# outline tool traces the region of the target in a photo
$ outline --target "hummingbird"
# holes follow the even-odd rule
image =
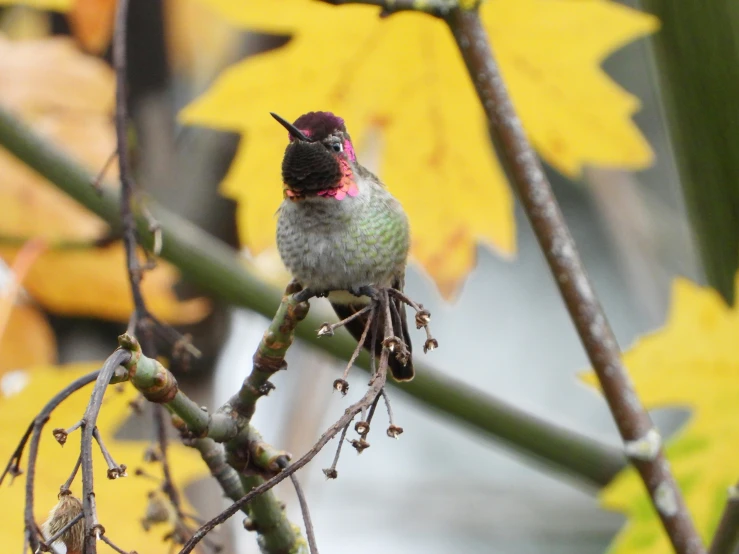
[[[363,292],[369,287],[403,289],[410,239],[408,219],[399,201],[393,197],[379,178],[359,163],[343,119],[329,112],[316,111],[304,114],[291,123],[276,114],[270,113],[289,133],[289,141],[282,160],[283,201],[278,211],[277,236],[278,251],[285,266],[302,287],[320,295],[326,295],[338,317],[343,320],[365,308],[372,300]],[[367,311],[344,325],[356,340],[360,341],[371,313],[379,332],[367,334],[364,346],[378,357],[383,347],[385,314],[380,310]],[[411,346],[404,303],[391,295],[391,314],[393,334],[404,342],[410,354]],[[393,377],[400,382],[413,379],[414,371],[410,356],[396,356],[391,353],[388,359],[388,366]]]

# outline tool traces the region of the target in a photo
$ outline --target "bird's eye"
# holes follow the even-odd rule
[[[342,143],[333,143],[331,146],[331,147],[335,152],[339,153],[343,151],[343,147]]]

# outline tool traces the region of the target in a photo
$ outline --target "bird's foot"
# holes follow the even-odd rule
[[[377,288],[370,286],[365,285],[365,286],[352,287],[348,290],[350,294],[359,297],[366,296],[375,301],[379,300],[380,292]]]
[[[329,293],[326,291],[317,290],[315,289],[306,288],[296,292],[293,296],[294,300],[298,302],[305,302],[313,298],[327,297]]]

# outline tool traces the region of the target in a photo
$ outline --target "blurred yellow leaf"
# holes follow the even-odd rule
[[[0,376],[8,371],[40,364],[50,364],[56,362],[57,353],[55,336],[44,314],[34,307],[27,304],[16,304],[10,313],[7,326],[0,337]]]
[[[98,173],[115,150],[115,137],[111,118],[114,94],[113,72],[100,60],[81,53],[71,40],[59,38],[34,41],[10,42],[0,36],[0,74],[9,77],[0,81],[0,104],[21,114],[34,128],[82,163],[94,174]],[[69,315],[87,315],[126,321],[131,313],[130,291],[120,242],[106,249],[94,248],[46,252],[35,264],[24,285],[39,302],[50,310]],[[3,216],[0,220],[0,245],[6,240],[39,237],[47,239],[51,246],[60,242],[92,242],[107,233],[107,225],[5,151],[0,148],[0,204]],[[209,308],[204,300],[178,303],[170,287],[177,281],[177,274],[171,266],[160,261],[156,269],[145,273],[143,283],[147,301],[155,315],[171,323],[193,322],[203,317]],[[12,246],[0,246],[1,258],[11,262],[17,249]],[[117,175],[116,164],[112,164],[108,174],[112,183]]]
[[[739,430],[736,425],[739,388],[739,350],[736,345],[739,334],[739,306],[728,307],[714,289],[700,287],[682,278],[674,282],[671,310],[666,324],[661,330],[641,338],[623,357],[640,399],[649,409],[672,406],[692,409],[691,419],[668,444],[666,452],[675,476],[685,495],[687,506],[704,541],[712,537],[727,498],[727,488],[739,479],[739,463],[734,463]],[[609,552],[623,554],[629,553],[669,554],[673,551],[640,479],[633,469],[626,469],[602,493],[601,500],[604,507],[628,514],[629,522],[615,540]],[[583,378],[595,386],[596,378],[590,373]]]
[[[54,363],[56,359],[56,341],[52,330],[44,315],[37,309],[21,299],[21,284],[38,257],[47,248],[43,239],[32,239],[24,244],[19,251],[12,267],[6,270],[0,261],[0,299],[0,375],[6,371],[33,365]]]
[[[21,5],[14,6],[7,6],[3,11],[2,17],[0,20],[0,32],[5,34],[6,37],[12,40],[20,40],[37,39],[51,35],[51,13]]]
[[[229,61],[233,61],[241,46],[242,33],[229,24],[221,15],[208,5],[198,0],[164,0],[165,38],[167,42],[167,53],[172,70],[179,75],[185,74],[197,82],[197,86],[203,86],[212,80],[214,73]]]
[[[72,33],[82,47],[87,51],[94,54],[100,54],[106,50],[112,38],[117,0],[74,0],[74,4],[66,15]]]
[[[126,270],[124,248],[119,242],[109,247],[62,251],[54,251],[43,254],[31,269],[24,285],[33,298],[51,312],[71,316],[86,316],[126,322],[134,309]],[[171,265],[160,262],[154,270],[145,272],[141,287],[149,310],[159,319],[177,324],[200,321],[209,311],[210,305],[207,300],[198,298],[179,302],[172,289],[177,280],[177,272]],[[13,252],[8,248],[0,247],[0,257],[12,260]]]
[[[374,129],[381,129],[382,151],[379,173],[407,209],[412,227],[412,254],[432,276],[442,292],[449,297],[474,264],[476,242],[481,241],[508,255],[516,248],[511,194],[491,148],[484,116],[457,49],[443,22],[421,14],[400,13],[381,21],[377,8],[365,6],[331,6],[311,0],[248,1],[204,0],[236,24],[253,30],[294,35],[283,48],[250,58],[224,72],[214,85],[181,113],[181,121],[244,133],[245,138],[221,189],[237,201],[241,240],[257,254],[275,243],[275,212],[281,200],[280,161],[286,142],[285,131],[268,116],[271,110],[291,120],[310,110],[330,110],[344,117],[361,156]],[[604,0],[491,0],[483,3],[482,14],[511,94],[533,143],[548,162],[569,176],[577,176],[585,164],[641,168],[651,163],[652,151],[629,117],[638,108],[638,101],[613,83],[598,66],[606,56],[620,46],[657,28],[655,18]]]
[[[122,393],[112,387],[107,391],[97,424],[106,446],[117,463],[128,465],[128,477],[112,480],[106,478],[107,466],[98,448],[94,445],[94,482],[98,515],[108,537],[126,550],[134,550],[141,554],[160,554],[168,549],[160,539],[166,533],[164,527],[155,527],[147,534],[140,522],[146,511],[148,493],[157,489],[158,484],[145,477],[134,475],[136,468],[143,468],[152,475],[160,475],[159,465],[143,462],[144,451],[152,443],[145,441],[117,440],[115,436],[132,411],[128,403],[138,396],[133,387],[126,383]],[[48,400],[73,380],[98,368],[101,364],[87,363],[61,367],[38,367],[6,374],[0,378],[0,419],[4,422],[0,431],[0,458],[3,464],[9,459],[25,429]],[[53,438],[52,429],[59,427],[67,428],[79,420],[84,413],[92,388],[88,387],[73,395],[55,411],[43,432],[36,469],[35,518],[39,524],[45,520],[50,509],[56,504],[59,487],[69,477],[79,454],[79,430],[70,436],[63,448]],[[21,551],[23,542],[24,475],[10,485],[4,483],[0,490],[2,501],[0,505],[0,543],[6,552]],[[168,449],[173,482],[181,489],[208,473],[198,453],[174,441]],[[81,497],[81,477],[79,473],[71,491],[76,496]],[[195,513],[193,509],[184,498],[184,512]]]
[[[76,0],[0,0],[0,6],[9,5],[23,5],[42,10],[50,10],[63,12],[68,11]]]
[[[77,40],[80,46],[87,51],[94,54],[101,54],[108,46],[112,38],[114,19],[117,0],[0,0],[0,5],[17,5],[28,6],[40,10],[48,10],[62,12],[67,12],[66,16],[69,24],[71,33]]]

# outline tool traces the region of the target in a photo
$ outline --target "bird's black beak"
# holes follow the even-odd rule
[[[305,134],[298,129],[292,124],[278,115],[272,112],[270,112],[273,118],[277,120],[280,124],[288,130],[291,136],[302,141],[308,142],[312,142]]]

